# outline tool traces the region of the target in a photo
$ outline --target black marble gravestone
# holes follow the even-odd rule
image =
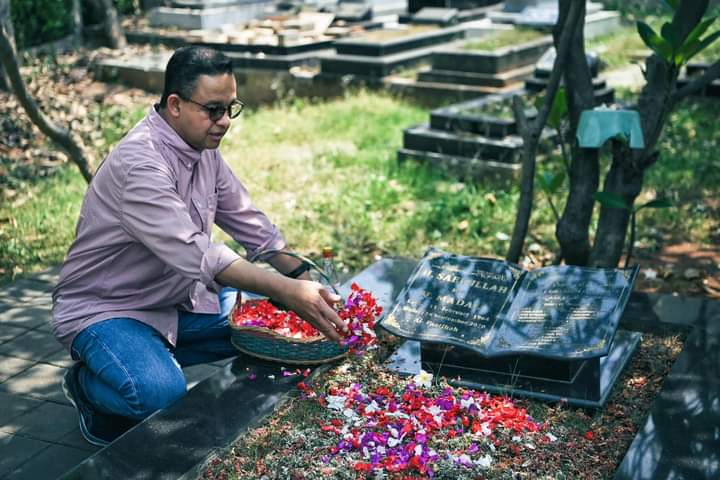
[[[639,341],[639,334],[617,331],[618,323],[633,286],[638,269],[596,269],[567,266],[548,267],[528,272],[511,263],[490,259],[449,254],[431,248],[414,271],[390,312],[380,321],[380,326],[391,333],[409,339],[388,361],[389,369],[406,374],[415,374],[426,367],[451,379],[455,384],[502,393],[526,395],[547,400],[566,400],[572,404],[585,407],[598,407],[605,403],[614,382]]]

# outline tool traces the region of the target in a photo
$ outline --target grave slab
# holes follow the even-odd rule
[[[452,25],[458,23],[459,19],[459,10],[455,8],[424,7],[412,16],[411,22],[415,24],[425,24],[448,25]]]
[[[392,74],[381,79],[381,83],[385,89],[394,94],[400,95],[404,98],[408,98],[429,108],[434,108],[471,100],[480,97],[517,90],[521,85],[513,84],[502,88],[495,87],[449,83],[442,83],[414,80],[400,74]]]
[[[492,111],[496,105],[503,102],[508,105],[514,95],[524,96],[528,93],[520,89],[509,93],[497,95],[492,95],[481,98],[459,103],[433,110],[430,116],[430,128],[437,130],[443,130],[451,132],[466,132],[478,134],[493,138],[503,138],[507,136],[517,134],[517,126],[513,117],[505,118]],[[525,111],[526,117],[531,121],[537,114],[536,108],[530,106],[526,98],[525,104],[529,106]]]
[[[523,143],[522,138],[517,135],[509,135],[500,139],[493,138],[469,132],[460,132],[456,133],[442,130],[435,130],[426,125],[422,125],[403,130],[403,148],[419,151],[439,153],[446,155],[507,163],[519,163],[520,155]],[[546,129],[541,136],[541,140],[544,144],[553,137],[554,133]]]
[[[222,368],[211,364],[198,364],[183,369],[183,373],[185,376],[188,387],[188,389],[192,388],[202,381],[218,371]]]
[[[225,24],[240,24],[262,16],[268,8],[272,5],[272,1],[264,0],[234,2],[235,5],[218,5],[200,8],[174,7],[158,7],[150,11],[148,17],[151,26],[168,27],[175,27],[188,30],[218,28]]]
[[[449,155],[433,152],[429,152],[403,148],[398,150],[398,161],[411,160],[427,163],[437,168],[447,171],[465,181],[491,182],[501,184],[516,182],[520,178],[521,164],[516,164]]]
[[[212,48],[225,52],[239,52],[260,53],[270,55],[293,55],[331,48],[333,40],[329,39],[323,40],[305,40],[283,44],[275,44],[259,43],[255,44],[245,43],[234,43],[226,41],[210,42],[193,40],[186,35],[180,35],[161,33],[151,30],[140,29],[128,31],[126,35],[129,43],[161,45],[174,49],[190,44]]]
[[[474,9],[500,3],[498,0],[408,0],[408,10],[411,14],[417,12],[424,8],[432,7],[460,9],[461,10]]]
[[[662,390],[652,404],[649,416],[630,446],[615,475],[615,480],[649,480],[658,478],[713,479],[720,477],[720,436],[718,430],[720,419],[720,336],[709,334],[700,328],[695,328],[686,341],[685,348],[663,383]]]
[[[379,57],[370,56],[329,54],[320,56],[321,74],[326,77],[332,76],[334,78],[338,76],[351,75],[370,80],[378,80],[402,68],[409,67],[416,65],[429,57],[436,47],[432,46]]]
[[[242,432],[258,423],[267,415],[273,412],[279,400],[301,380],[302,376],[283,377],[279,365],[261,362],[242,355],[222,370],[190,390],[187,395],[166,410],[160,411],[119,438],[111,445],[93,455],[62,477],[68,479],[93,478],[113,478],[134,479],[138,478],[174,479],[183,475],[205,459],[212,451],[225,447],[237,439]],[[137,445],[153,445],[153,455],[147,455],[145,451],[138,450]],[[251,374],[257,375],[253,381]]]
[[[519,86],[522,81],[532,75],[534,68],[532,64],[496,74],[488,74],[437,69],[433,68],[429,70],[419,72],[418,77],[419,81],[427,82],[448,83],[471,85],[486,86],[499,88],[515,86]]]
[[[683,297],[670,294],[648,294],[639,292],[632,295],[628,303],[623,320],[625,328],[631,328],[638,331],[647,331],[660,328],[664,325],[671,325],[690,328],[694,326],[711,335],[720,335],[720,302],[702,298]]]
[[[366,7],[370,9],[371,11],[372,18],[396,14],[403,12],[407,10],[407,0],[340,0],[340,7],[346,7],[354,5]]]
[[[450,132],[435,130],[426,126],[417,126],[403,130],[403,146],[407,149],[440,153],[448,155],[492,160],[501,162],[512,163],[517,161],[519,150],[522,146],[522,139],[518,136],[508,136],[501,140],[494,139],[477,134],[467,133],[456,135]]]
[[[462,37],[466,31],[462,25],[453,27],[433,29],[432,27],[425,27],[416,33],[409,29],[406,35],[393,38],[375,40],[374,38],[382,33],[381,31],[371,32],[363,36],[342,39],[334,42],[334,47],[339,55],[376,56],[384,56],[449,42]],[[404,30],[398,30],[397,34],[402,34]]]
[[[486,359],[478,355],[471,355],[453,350],[449,353],[441,351],[432,351],[420,346],[419,342],[409,341],[402,345],[385,363],[388,370],[406,376],[418,375],[421,368],[434,374],[447,377],[451,385],[510,396],[522,396],[550,402],[565,401],[571,405],[584,408],[600,408],[605,404],[615,383],[640,341],[640,334],[634,332],[618,331],[607,356],[579,362],[548,361],[526,356],[513,356],[497,359]],[[471,364],[473,368],[462,366]]]
[[[496,23],[507,23],[548,30],[554,27],[557,19],[557,2],[547,2],[534,4],[521,1],[519,2],[511,2],[517,5],[511,5],[510,2],[505,2],[505,7],[501,10],[490,12],[489,17]],[[602,5],[594,2],[588,2],[586,7],[585,28],[584,32],[585,38],[589,38],[611,32],[620,26],[620,17],[618,12],[602,10]]]
[[[531,42],[499,48],[489,51],[480,51],[466,50],[462,48],[465,42],[458,42],[440,49],[433,54],[432,61],[433,69],[488,74],[497,74],[532,64],[552,45],[552,37],[545,37]]]

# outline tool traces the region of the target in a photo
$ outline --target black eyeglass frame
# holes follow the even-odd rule
[[[207,113],[210,120],[216,122],[222,118],[227,113],[230,119],[235,119],[241,114],[244,109],[245,105],[241,100],[237,99],[232,100],[228,105],[217,105],[213,104],[209,105],[197,102],[189,98],[185,98],[179,95],[178,96],[183,100],[194,104],[202,108]],[[239,110],[233,114],[232,109],[235,105],[239,105]]]

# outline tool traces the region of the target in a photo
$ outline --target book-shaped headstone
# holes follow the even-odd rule
[[[379,326],[396,335],[422,344],[422,361],[429,362],[434,369],[445,367],[447,375],[478,376],[478,372],[494,372],[508,377],[498,382],[543,393],[535,396],[568,397],[568,391],[548,389],[546,384],[572,384],[580,379],[584,382],[580,388],[585,391],[579,404],[604,402],[609,389],[638,342],[639,336],[625,332],[617,335],[619,321],[634,284],[638,269],[604,269],[570,266],[553,266],[527,271],[514,264],[500,260],[451,254],[431,248],[416,267],[389,313],[381,321]],[[622,365],[616,365],[604,390],[601,384],[595,388],[593,376],[602,384],[603,364],[622,360]],[[486,389],[486,381],[474,381]],[[533,384],[529,379],[540,379],[540,384]],[[417,349],[417,344],[404,347]],[[523,378],[530,382],[523,387]]]

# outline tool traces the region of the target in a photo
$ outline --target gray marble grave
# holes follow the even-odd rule
[[[415,24],[427,24],[450,25],[455,24],[459,22],[459,10],[454,8],[424,7],[412,16],[411,22]]]
[[[424,8],[450,8],[463,10],[479,8],[501,3],[499,0],[408,0],[408,13],[415,13]]]
[[[429,57],[438,46],[463,37],[466,29],[461,25],[439,28],[429,25],[415,26],[402,25],[394,28],[376,30],[357,37],[342,39],[335,42],[336,53],[320,56],[321,74],[328,76],[352,75],[360,79],[373,81],[384,77],[401,68],[415,65]]]
[[[272,8],[274,3],[272,0],[173,0],[169,6],[158,7],[149,11],[149,22],[152,27],[174,27],[187,30],[220,28],[222,25],[243,23],[262,16],[265,12]]]
[[[339,0],[338,12],[366,12],[367,18],[363,18],[362,20],[389,15],[396,15],[407,10],[407,0]]]
[[[525,80],[525,89],[530,92],[536,93],[544,91],[547,86],[552,71],[556,56],[555,48],[552,47],[537,61],[532,77]],[[605,80],[599,76],[600,64],[600,59],[595,53],[587,53],[586,56],[592,78],[594,93],[597,105],[606,104],[611,104],[615,101],[614,93],[614,89],[610,88]]]
[[[525,98],[525,104],[531,107],[532,103],[529,92],[522,89],[516,89],[505,93],[488,95],[438,108],[431,112],[429,124],[410,127],[403,131],[403,146],[398,152],[398,160],[412,160],[430,164],[468,181],[497,183],[503,185],[517,181],[521,170],[520,157],[523,141],[518,132],[510,106],[513,96],[518,95]],[[546,127],[541,134],[540,150],[543,154],[548,151],[555,133]],[[526,114],[530,119],[536,115],[534,108],[527,108]]]
[[[525,272],[516,265],[499,260],[450,254],[431,248],[419,263],[391,310],[380,323],[381,327],[396,335],[409,339],[387,362],[389,370],[409,375],[418,374],[423,363],[446,377],[454,384],[505,394],[526,396],[552,401],[563,400],[580,407],[600,407],[605,403],[614,383],[639,342],[639,333],[617,332],[619,321],[630,295],[638,269],[596,269],[568,266],[552,266]]]
[[[556,24],[558,15],[558,0],[516,0],[505,2],[503,9],[489,13],[489,17],[496,23],[506,23],[520,26],[550,30]],[[584,34],[586,39],[611,33],[621,27],[621,18],[619,12],[604,10],[602,4],[594,2],[587,2]]]

